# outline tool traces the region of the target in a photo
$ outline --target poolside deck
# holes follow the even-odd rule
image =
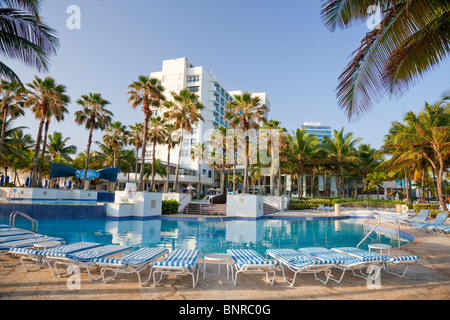
[[[115,280],[105,285],[101,280],[90,282],[86,273],[82,274],[81,290],[68,290],[67,279],[61,279],[52,275],[48,269],[25,273],[21,266],[0,268],[0,300],[158,300],[301,300],[305,299],[332,300],[373,300],[377,299],[390,300],[448,300],[450,296],[450,237],[434,235],[407,227],[405,230],[416,237],[416,241],[403,247],[401,253],[421,256],[420,262],[409,269],[407,275],[403,279],[381,272],[381,289],[368,289],[365,280],[348,273],[341,284],[331,281],[326,286],[315,280],[312,274],[298,276],[295,286],[291,288],[284,282],[280,272],[277,273],[276,281],[273,287],[268,284],[263,275],[240,275],[237,287],[226,279],[226,268],[222,267],[222,274],[218,274],[217,265],[208,264],[206,275],[206,279],[200,278],[196,289],[192,289],[191,277],[168,277],[156,288],[150,284],[143,288],[140,287],[135,276],[120,276]],[[292,273],[287,270],[286,275],[292,278]],[[5,263],[14,261],[8,256]],[[399,254],[398,250],[393,250],[392,255]]]

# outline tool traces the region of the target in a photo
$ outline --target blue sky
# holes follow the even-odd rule
[[[49,73],[39,73],[18,63],[6,61],[19,75],[24,83],[31,81],[35,75],[54,77],[58,83],[65,84],[71,97],[70,114],[63,123],[51,123],[50,132],[59,131],[82,151],[86,148],[88,132],[74,123],[74,113],[80,108],[74,103],[83,93],[98,92],[113,104],[108,108],[116,115],[114,119],[128,125],[143,121],[142,110],[133,110],[127,102],[127,86],[140,75],[162,70],[162,60],[186,57],[196,66],[202,66],[212,71],[218,81],[228,90],[239,90],[253,92],[267,92],[272,108],[269,118],[279,120],[289,131],[298,128],[306,121],[321,122],[336,129],[345,128],[376,148],[380,147],[392,121],[400,121],[408,110],[419,111],[426,101],[432,103],[439,99],[444,91],[450,89],[450,64],[447,60],[436,70],[427,74],[420,82],[399,98],[386,98],[376,104],[371,112],[359,120],[349,122],[343,111],[338,108],[335,90],[340,75],[348,63],[350,55],[357,47],[368,28],[363,24],[344,31],[329,32],[323,25],[320,18],[320,1],[310,0],[257,1],[253,0],[236,1],[190,0],[130,0],[125,2],[114,0],[45,0],[41,13],[46,23],[57,30],[61,45],[57,57],[52,57]],[[81,10],[81,30],[69,30],[65,24],[69,16],[66,11],[70,5],[78,5]],[[38,123],[28,110],[26,117],[16,120],[15,124],[28,126],[30,135],[36,136]],[[100,140],[103,133],[96,133],[94,139]]]

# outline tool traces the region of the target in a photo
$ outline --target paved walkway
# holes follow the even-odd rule
[[[152,284],[141,289],[134,275],[122,275],[107,285],[99,280],[90,282],[86,273],[82,274],[81,288],[77,290],[70,290],[67,285],[67,279],[61,279],[52,275],[48,269],[25,273],[21,266],[0,268],[0,300],[66,300],[107,300],[111,299],[142,300],[211,300],[312,299],[331,300],[346,299],[372,300],[376,299],[395,300],[448,300],[450,296],[450,237],[433,235],[412,229],[404,229],[416,236],[416,241],[402,248],[402,252],[393,249],[392,255],[401,254],[413,254],[421,257],[420,262],[410,268],[404,279],[381,272],[381,288],[369,290],[364,279],[354,276],[350,273],[346,274],[342,283],[338,284],[332,281],[327,286],[315,280],[313,275],[299,275],[294,287],[290,287],[284,282],[280,272],[277,273],[276,281],[273,287],[265,280],[265,276],[255,275],[240,275],[237,287],[226,279],[226,267],[221,268],[222,274],[218,274],[217,265],[208,263],[206,279],[200,278],[197,288],[193,290],[191,277],[166,277],[156,289]],[[5,263],[16,261],[6,256]],[[293,274],[286,270],[287,276],[291,278]],[[341,274],[336,270],[336,276]]]

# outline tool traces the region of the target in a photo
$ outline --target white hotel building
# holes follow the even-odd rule
[[[179,59],[164,60],[162,64],[162,71],[150,73],[150,77],[159,79],[162,85],[165,89],[165,95],[167,100],[172,100],[171,92],[173,91],[177,93],[181,90],[186,89],[193,92],[199,96],[199,100],[205,107],[201,112],[204,121],[195,124],[192,131],[184,134],[184,141],[182,147],[182,157],[180,163],[180,168],[179,183],[175,191],[181,192],[184,187],[192,186],[197,188],[198,178],[198,164],[197,160],[191,160],[191,150],[193,146],[199,143],[203,143],[208,140],[213,129],[223,126],[227,127],[228,124],[225,118],[226,104],[233,99],[233,95],[244,93],[240,91],[227,91],[215,78],[211,72],[202,67],[195,67],[185,58],[177,58]],[[201,178],[204,194],[212,185],[212,170],[204,161],[201,165]],[[170,159],[171,166],[170,179],[171,184],[175,180],[175,168],[178,160],[179,150],[179,145],[175,149],[171,150]],[[168,151],[166,146],[162,145],[156,148],[156,157],[166,164]],[[265,93],[255,93],[252,95],[260,97],[262,105],[266,105],[269,113],[270,109],[270,103]],[[165,179],[156,176],[158,190],[162,189],[164,185]],[[149,144],[146,161],[151,161],[151,156],[152,148]],[[154,110],[154,116],[162,114],[165,110],[164,106],[158,110]],[[169,189],[175,189],[172,184]],[[220,185],[217,183],[216,188]]]

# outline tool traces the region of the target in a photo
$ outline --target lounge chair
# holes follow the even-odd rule
[[[163,275],[191,275],[193,280],[193,288],[195,288],[198,281],[198,277],[202,264],[198,263],[202,255],[202,252],[198,250],[189,250],[177,249],[170,253],[168,257],[162,261],[154,262],[153,269],[154,286],[161,282]],[[157,282],[155,274],[160,273],[160,278]]]
[[[431,231],[434,233],[436,233],[442,235],[449,235],[450,233],[450,225],[444,224],[443,225],[434,227]]]
[[[112,245],[107,245],[105,246],[101,246],[95,247],[90,249],[67,254],[63,255],[63,257],[53,257],[55,270],[59,277],[68,273],[61,274],[59,271],[58,266],[63,265],[67,266],[74,265],[87,270],[89,278],[92,281],[101,277],[101,275],[94,277],[91,275],[90,268],[96,266],[96,263],[92,261],[97,258],[101,258],[110,257],[121,254],[124,254],[132,251],[132,248],[128,246]]]
[[[433,229],[438,226],[439,226],[443,225],[446,221],[449,215],[449,213],[447,212],[443,212],[439,213],[433,222],[421,222],[411,223],[411,226],[413,226],[419,229],[427,229],[431,231]]]
[[[51,266],[51,262],[55,262],[61,259],[67,258],[69,254],[70,254],[102,246],[103,245],[99,243],[81,242],[49,249],[45,250],[36,250],[28,248],[14,248],[9,252],[13,255],[18,256],[23,267],[26,272],[33,270],[31,269],[27,269],[24,262],[25,260],[33,261],[37,265],[39,269],[47,264],[49,268],[53,275],[57,274],[53,270]]]
[[[152,266],[152,262],[153,262],[160,257],[168,254],[170,250],[162,248],[142,248],[128,255],[117,259],[103,258],[97,258],[92,260],[101,268],[101,273],[104,283],[107,284],[107,279],[104,277],[107,270],[114,272],[113,280],[119,273],[129,274],[133,272],[137,274],[140,285],[143,286],[151,280]],[[143,282],[141,279],[141,273],[147,269],[149,269],[149,275],[147,280]]]
[[[341,283],[344,276],[347,271],[352,271],[353,275],[367,279],[367,276],[362,274],[362,269],[367,268],[374,265],[378,265],[383,263],[385,259],[362,258],[356,257],[346,254],[330,250],[326,248],[320,247],[311,247],[307,248],[302,248],[298,250],[300,252],[317,259],[324,260],[332,260],[336,261],[336,268],[342,270],[341,278],[337,279],[330,276],[330,280],[332,280],[338,283]],[[355,273],[355,271],[360,271],[360,274]]]
[[[423,209],[416,215],[408,215],[409,217],[408,218],[404,216],[400,217],[390,217],[384,220],[384,221],[388,222],[397,223],[405,225],[407,225],[410,223],[423,222],[427,220],[429,216],[429,210],[427,209]]]
[[[253,250],[247,249],[228,249],[227,252],[231,257],[236,272],[235,276],[232,270],[232,280],[235,287],[237,284],[237,277],[239,273],[254,274],[259,274],[263,273],[266,274],[266,277],[270,284],[273,285],[275,280],[276,268],[281,265],[279,261],[268,260]],[[269,273],[273,274],[272,280],[269,279]],[[284,269],[283,272],[284,275]]]
[[[325,284],[327,284],[330,278],[331,272],[331,268],[335,267],[337,263],[335,260],[321,260],[312,258],[306,255],[292,249],[270,249],[266,251],[266,255],[278,260],[285,266],[290,270],[294,272],[294,276],[292,282],[290,282],[286,279],[283,267],[283,276],[285,281],[293,288],[295,281],[296,277],[298,273],[304,274],[313,273],[316,280],[320,281]],[[317,277],[317,273],[318,274],[322,272],[326,273],[325,274],[326,278],[327,279],[323,280]]]
[[[331,250],[338,252],[344,253],[356,257],[360,258],[364,258],[383,259],[383,263],[386,271],[390,274],[403,278],[405,275],[410,265],[417,263],[420,257],[414,255],[393,257],[372,252],[357,248],[349,247],[344,247],[342,248],[334,248]],[[394,273],[389,270],[391,268],[401,267],[400,266],[406,267],[405,268],[404,272],[401,274]]]

